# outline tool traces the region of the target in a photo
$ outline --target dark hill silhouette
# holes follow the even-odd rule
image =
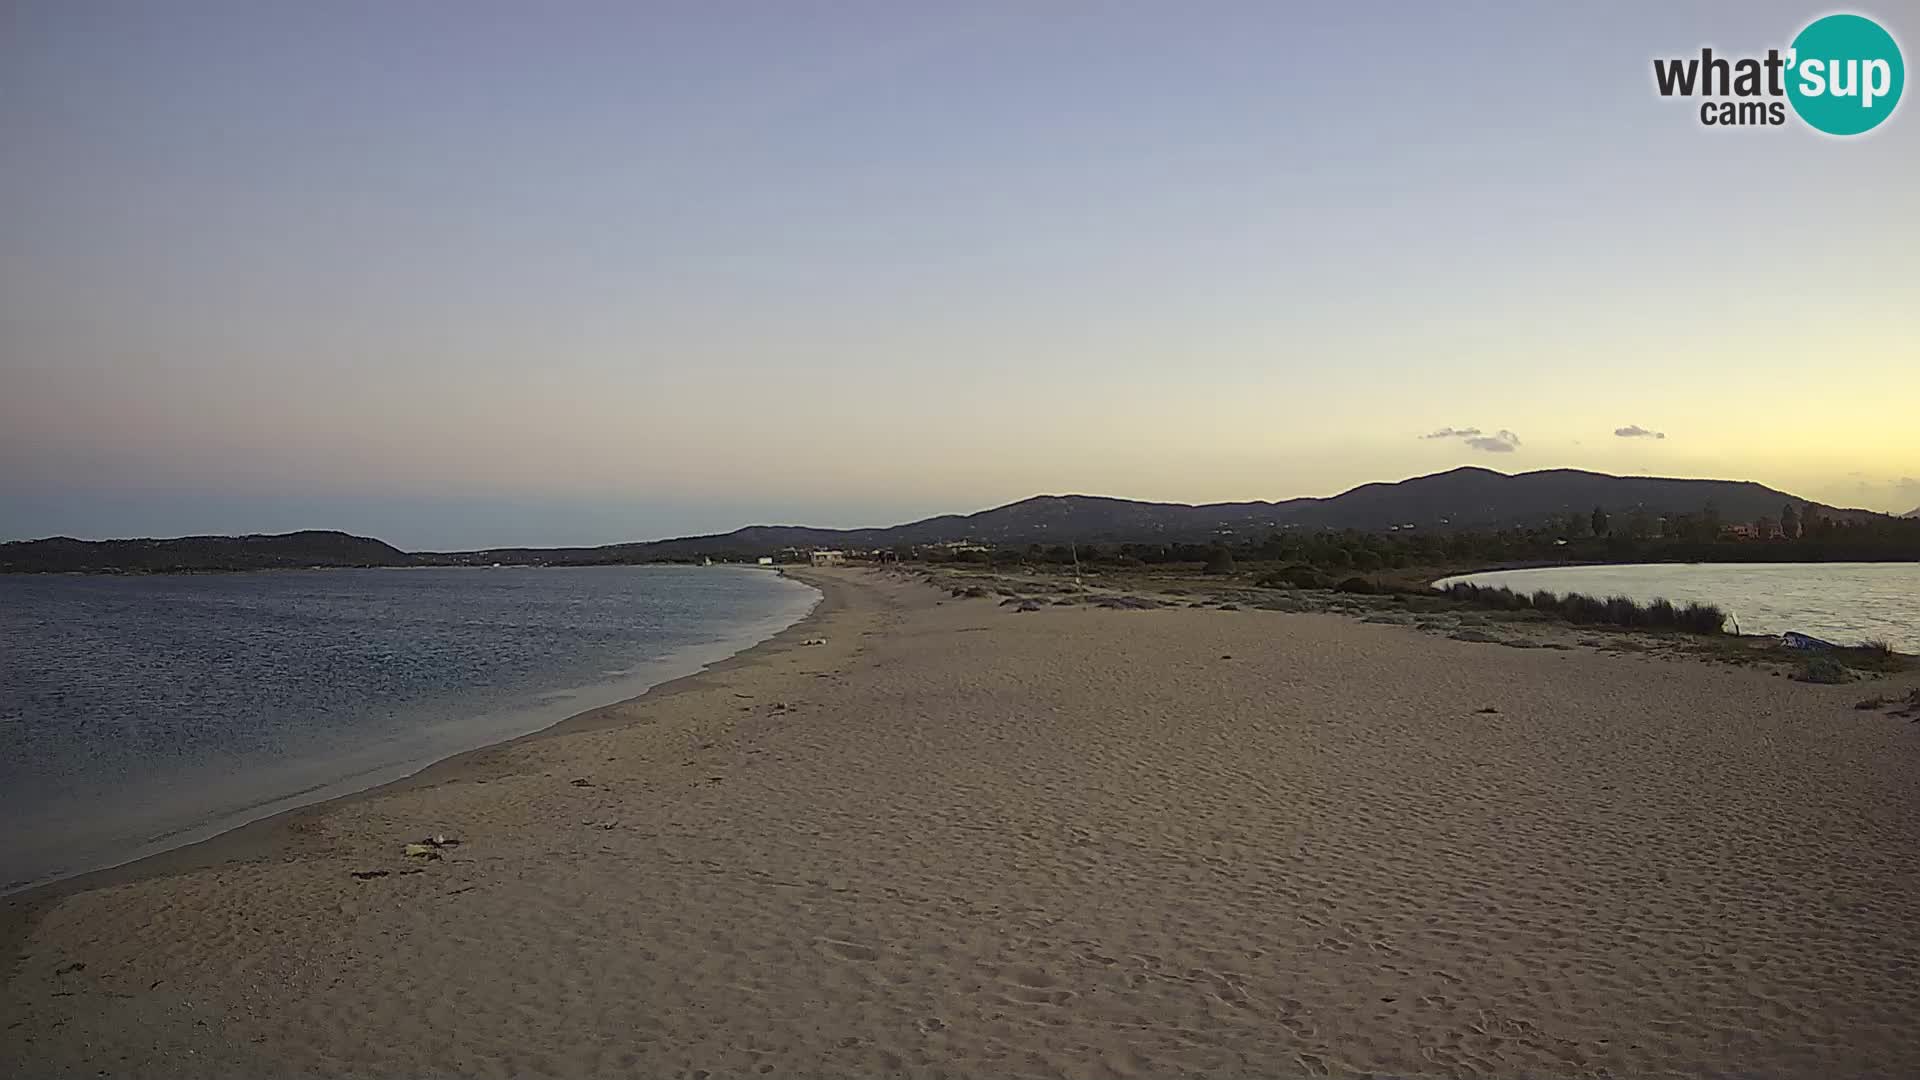
[[[311,530],[284,534],[236,536],[199,536],[165,539],[133,539],[89,541],[60,537],[0,544],[0,572],[142,572],[223,571],[310,567],[409,566],[413,561],[409,555],[379,540],[339,532]]]
[[[1509,475],[1482,468],[1464,467],[1392,483],[1369,483],[1332,497],[1190,505],[1083,495],[1042,495],[968,515],[944,515],[885,528],[831,529],[786,525],[756,525],[721,534],[583,548],[512,548],[450,553],[405,553],[376,540],[334,532],[305,532],[268,536],[92,541],[57,538],[0,545],[0,572],[237,570],[309,566],[462,565],[505,563],[574,565],[771,554],[787,548],[830,547],[880,548],[959,541],[1005,546],[1070,543],[1238,540],[1262,537],[1275,530],[1353,529],[1375,531],[1410,525],[1431,531],[1538,525],[1601,506],[1612,516],[1643,510],[1651,515],[1698,514],[1711,504],[1725,522],[1747,522],[1810,505],[1834,521],[1888,520],[1884,514],[1827,507],[1751,481],[1616,476],[1561,468]]]
[[[1570,513],[1587,514],[1597,505],[1616,515],[1642,509],[1653,515],[1699,513],[1710,504],[1726,522],[1750,522],[1762,516],[1777,517],[1785,505],[1813,505],[1833,520],[1865,520],[1881,515],[1821,505],[1754,482],[1619,476],[1564,468],[1511,475],[1482,468],[1464,467],[1393,483],[1369,483],[1332,497],[1196,505],[1146,502],[1087,495],[1043,495],[967,515],[945,515],[885,528],[827,529],[798,526],[752,526],[727,533],[594,548],[500,550],[436,557],[454,561],[620,562],[705,555],[749,555],[816,546],[874,548],[958,541],[1003,545],[1243,539],[1281,529],[1354,529],[1376,531],[1407,524],[1428,530],[1538,525]]]

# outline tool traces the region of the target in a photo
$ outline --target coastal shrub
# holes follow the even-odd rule
[[[1676,613],[1676,626],[1680,629],[1697,634],[1719,634],[1724,632],[1727,619],[1726,613],[1715,605],[1696,602],[1689,602]]]
[[[1208,574],[1227,574],[1234,572],[1235,566],[1231,552],[1225,546],[1217,546],[1209,552],[1203,571]]]
[[[1577,624],[1600,624],[1608,621],[1609,607],[1605,601],[1584,594],[1570,593],[1563,598],[1560,607],[1562,614],[1571,621]]]
[[[1812,683],[1835,684],[1850,682],[1853,677],[1846,667],[1833,657],[1821,653],[1802,659],[1799,670],[1794,677],[1799,680]]]
[[[1644,624],[1644,610],[1630,598],[1618,595],[1606,597],[1606,615],[1603,621],[1612,625],[1632,627]]]
[[[1558,616],[1572,623],[1584,625],[1609,625],[1630,628],[1668,628],[1703,634],[1723,634],[1727,618],[1726,613],[1714,605],[1691,602],[1679,608],[1667,600],[1659,599],[1644,605],[1624,596],[1611,596],[1603,599],[1577,593],[1561,596],[1544,589],[1522,594],[1503,586],[1484,587],[1456,581],[1438,592],[1452,600],[1481,607],[1505,610],[1533,610]]]
[[[1327,577],[1310,565],[1295,563],[1261,576],[1255,583],[1257,586],[1272,588],[1292,587],[1299,588],[1326,588],[1328,583]]]
[[[1893,656],[1894,650],[1891,644],[1883,639],[1867,639],[1861,643],[1860,648],[1868,654],[1881,658],[1889,658]]]
[[[1377,592],[1373,583],[1364,577],[1354,576],[1340,581],[1336,587],[1336,592],[1371,595]]]

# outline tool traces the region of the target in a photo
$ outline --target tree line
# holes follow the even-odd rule
[[[1834,520],[1812,506],[1783,505],[1780,514],[1740,523],[1725,522],[1710,503],[1699,512],[1657,516],[1637,508],[1570,513],[1540,526],[1495,529],[1368,531],[1273,531],[1258,538],[1222,537],[1211,543],[1187,542],[1007,546],[988,551],[942,552],[938,549],[900,550],[899,555],[939,561],[1005,564],[1079,564],[1089,567],[1220,563],[1220,551],[1233,561],[1300,563],[1332,573],[1347,571],[1365,573],[1412,567],[1449,567],[1523,561],[1606,562],[1654,561],[1725,562],[1920,561],[1920,519],[1880,517],[1864,521]]]

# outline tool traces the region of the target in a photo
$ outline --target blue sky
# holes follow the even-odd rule
[[[1920,127],[1910,102],[1873,135],[1837,141],[1797,126],[1714,131],[1652,89],[1651,59],[1699,51],[1760,55],[1825,10],[1789,5],[1173,5],[621,4],[26,4],[0,12],[0,459],[0,535],[143,535],[338,526],[418,547],[606,542],[777,521],[873,525],[1067,491],[1183,501],[1294,497],[1466,464],[1752,478],[1822,501],[1901,511],[1920,504],[1920,244]],[[1467,426],[1516,436],[1504,451],[1422,434]],[[1906,42],[1920,37],[1910,12],[1866,8]]]

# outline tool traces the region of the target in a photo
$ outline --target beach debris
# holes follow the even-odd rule
[[[1232,654],[1222,654],[1220,658],[1222,660],[1232,660],[1233,658]]]
[[[825,646],[829,641],[824,637],[804,639],[800,644],[803,646]]]
[[[1090,602],[1097,606],[1117,610],[1149,610],[1168,606],[1159,601],[1130,595],[1095,596]]]
[[[570,781],[571,786],[586,788],[590,788],[595,786],[591,781],[585,778],[576,778]]]
[[[1483,631],[1475,629],[1459,629],[1448,636],[1454,640],[1477,643],[1500,643],[1502,639]]]
[[[966,597],[971,598],[984,598],[990,595],[989,591],[985,588],[980,586],[973,586],[965,589],[962,594]]]
[[[1909,718],[1916,722],[1920,722],[1920,687],[1912,690],[1903,698],[1890,698],[1877,695],[1858,702],[1854,707],[1859,710],[1887,709],[1891,716],[1899,718]]]
[[[357,871],[350,872],[352,877],[359,880],[370,880],[389,876],[390,872],[383,869],[373,869],[375,870]]]
[[[1218,604],[1218,610],[1225,611],[1237,611],[1241,609],[1239,604],[1231,602]]]
[[[76,961],[68,964],[56,970],[54,974],[57,976],[84,971],[87,965],[83,962]]]
[[[1785,648],[1797,650],[1830,650],[1838,647],[1833,643],[1802,633],[1794,631],[1789,631],[1781,634],[1781,643]]]
[[[1477,714],[1497,714],[1500,712],[1496,707],[1488,706],[1475,710]]]
[[[1041,610],[1041,605],[1037,602],[1032,600],[1028,600],[1023,602],[1015,609],[1017,613],[1031,612]]]
[[[408,843],[403,848],[403,855],[407,857],[435,861],[443,859],[441,851],[429,843]]]

